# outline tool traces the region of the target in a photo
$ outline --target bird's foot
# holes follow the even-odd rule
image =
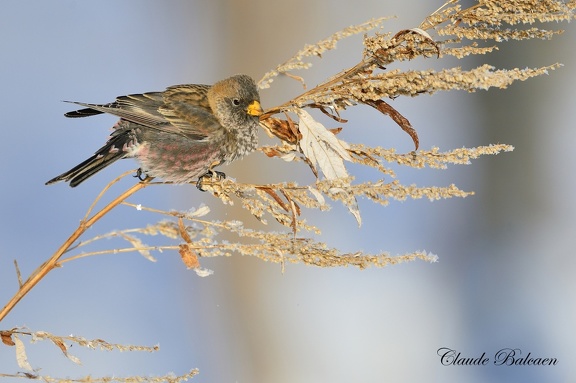
[[[204,192],[206,191],[203,187],[203,181],[208,178],[211,179],[216,178],[216,180],[221,180],[226,178],[226,177],[225,173],[219,171],[215,171],[209,170],[206,173],[199,177],[196,186],[200,191]]]
[[[138,168],[135,175],[133,177],[137,178],[141,181],[143,181],[148,178],[148,175],[140,168]]]

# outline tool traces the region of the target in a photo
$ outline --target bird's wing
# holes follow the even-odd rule
[[[103,113],[107,113],[146,127],[171,133],[181,134],[194,139],[201,139],[209,135],[209,133],[219,127],[218,121],[212,114],[207,99],[207,92],[210,86],[206,85],[178,85],[168,88],[163,92],[152,92],[140,94],[134,94],[118,97],[115,102],[104,104],[93,104],[77,102],[71,102],[86,108],[66,113],[65,117],[85,117]]]
[[[178,130],[178,132],[187,136],[200,136],[209,137],[215,132],[222,128],[217,118],[215,117],[209,104],[207,94],[209,87],[201,85],[181,85],[168,88],[164,93],[164,103],[158,110],[170,124]]]
[[[74,118],[79,117],[85,117],[103,113],[108,113],[138,124],[146,126],[155,127],[166,122],[158,111],[163,102],[162,92],[149,92],[151,93],[135,94],[118,97],[115,102],[104,104],[96,104],[77,102],[70,102],[85,107],[85,109],[78,110],[66,113],[65,116]]]

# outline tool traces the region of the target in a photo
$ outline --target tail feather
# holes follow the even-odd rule
[[[86,106],[86,108],[81,109],[68,112],[64,114],[65,117],[74,118],[78,118],[87,117],[91,116],[105,113],[105,111],[92,108],[90,104],[80,103],[72,101],[65,101],[63,102]],[[106,108],[113,107],[116,103],[107,103],[109,104],[95,105],[93,106],[97,107]]]
[[[102,157],[95,155],[68,171],[46,182],[46,186],[61,181],[69,181],[70,187],[75,187],[96,173],[122,157],[123,156],[108,156],[108,158]]]
[[[102,114],[105,112],[95,110],[90,108],[85,108],[83,109],[77,110],[65,113],[64,115],[65,117],[74,118],[79,118]]]
[[[48,185],[62,181],[68,181],[71,187],[75,187],[99,171],[115,162],[117,160],[126,156],[126,153],[122,149],[130,138],[126,131],[123,134],[113,135],[106,145],[98,150],[94,155],[66,172],[46,182],[46,185]]]

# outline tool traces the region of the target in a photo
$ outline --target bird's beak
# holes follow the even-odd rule
[[[263,110],[259,102],[255,100],[248,106],[247,111],[247,113],[252,116],[256,116],[257,117],[263,114]]]

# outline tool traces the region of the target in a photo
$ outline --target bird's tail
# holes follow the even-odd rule
[[[46,186],[61,181],[68,181],[71,187],[75,187],[99,171],[113,163],[117,160],[126,156],[128,154],[123,150],[126,146],[127,142],[131,138],[127,132],[123,132],[120,134],[113,134],[109,141],[92,156],[83,162],[66,172],[46,182]]]

